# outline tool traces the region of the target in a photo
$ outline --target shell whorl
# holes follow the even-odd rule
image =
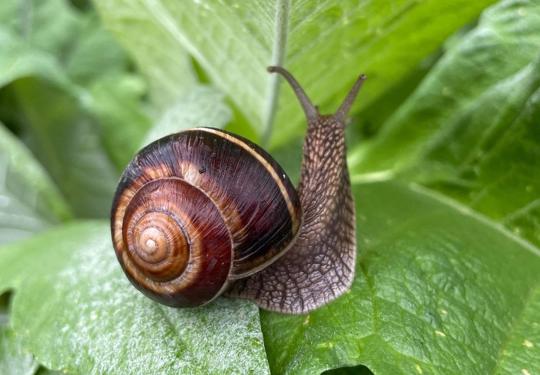
[[[231,280],[247,275],[267,265],[284,252],[299,230],[301,218],[300,202],[292,184],[282,170],[268,154],[247,140],[216,129],[200,128],[171,135],[155,142],[144,148],[125,170],[115,196],[111,218],[112,237],[117,257],[131,282],[146,295],[164,304],[175,306],[197,306],[208,302],[223,292]]]
[[[122,240],[117,249],[117,254],[126,273],[132,282],[147,295],[166,304],[176,306],[196,306],[211,300],[226,286],[232,263],[232,244],[229,231],[219,211],[205,193],[180,178],[158,178],[147,183],[136,192],[126,206],[122,224]]]
[[[167,199],[172,196],[175,203],[179,199],[175,195],[175,181],[171,179],[154,180],[147,184],[137,192],[127,207],[123,222],[123,239],[127,249],[126,256],[136,269],[134,273],[139,271],[150,279],[158,281],[169,281],[181,275],[187,266],[190,255],[190,246],[192,241],[190,237],[188,228],[192,225],[180,208]]]

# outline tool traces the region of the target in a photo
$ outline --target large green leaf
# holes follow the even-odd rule
[[[385,125],[380,135],[358,160],[359,164],[352,167],[356,174],[377,173],[381,174],[404,173],[406,178],[418,181],[440,190],[504,224],[528,240],[540,245],[540,171],[537,164],[540,159],[540,133],[537,123],[540,111],[540,1],[506,0],[484,13],[478,26],[450,48],[445,56],[430,73],[415,93]]]
[[[10,287],[15,290],[11,308],[12,325],[21,337],[23,343],[45,366],[75,374],[174,374],[242,373],[263,374],[268,372],[259,320],[258,309],[252,303],[221,299],[207,307],[185,310],[168,308],[150,301],[131,286],[122,272],[113,251],[107,223],[96,222],[69,225],[55,229],[26,241],[0,249],[0,292]]]
[[[26,148],[0,123],[0,244],[2,244],[26,237],[45,228],[51,224],[68,218],[70,213],[65,202],[59,193],[57,188],[52,182],[43,169]]]
[[[515,373],[524,370],[534,373],[540,370],[540,327],[537,323],[540,310],[540,250],[469,210],[414,186],[387,182],[353,186],[357,203],[360,256],[355,284],[350,292],[333,303],[307,315],[295,317],[264,312],[262,322],[266,347],[273,373],[317,373],[330,368],[364,364],[377,374],[442,373]],[[266,370],[256,307],[248,303],[221,299],[205,308],[194,310],[178,310],[166,308],[149,301],[131,287],[120,270],[111,247],[106,224],[91,223],[69,226],[0,250],[0,289],[14,288],[13,326],[39,361],[52,368],[77,373],[177,373],[182,370],[192,373],[220,371],[246,372],[246,368],[258,373]]]
[[[169,81],[153,79],[152,84],[159,84],[162,92],[167,92],[167,84],[177,82],[178,70],[184,71],[184,59],[169,59],[170,51],[186,51],[194,57],[215,84],[228,94],[259,132],[269,134],[276,114],[278,91],[278,77],[268,75],[265,68],[271,64],[284,64],[294,72],[323,110],[334,110],[337,103],[359,73],[364,72],[370,76],[370,89],[363,97],[364,104],[373,100],[403,77],[427,55],[436,49],[445,37],[476,16],[490,0],[441,2],[436,0],[408,1],[366,1],[314,2],[281,0],[248,2],[216,1],[192,1],[188,2],[140,0],[136,2],[96,0],[105,22],[131,49],[138,58],[144,57],[152,62],[140,64],[150,77],[168,77]],[[302,115],[291,92],[287,88],[280,103],[273,140],[275,144],[282,143],[296,133],[302,123]],[[168,55],[153,57],[140,43],[155,49],[158,35],[161,54]],[[432,22],[433,14],[437,14],[437,22]]]
[[[275,374],[314,374],[330,368],[365,364],[376,374],[536,374],[540,368],[540,251],[502,228],[466,208],[417,187],[386,182],[353,186],[358,217],[359,257],[356,279],[351,291],[330,305],[303,316],[289,316],[270,313],[263,313],[262,325],[271,367]]]

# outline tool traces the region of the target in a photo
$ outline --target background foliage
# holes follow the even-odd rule
[[[60,0],[9,0],[0,2],[0,374],[120,374],[235,373],[310,374],[326,372],[346,374],[540,374],[540,53],[540,0],[388,1],[384,0],[308,1],[299,0],[249,1],[96,0],[92,2]],[[224,127],[265,145],[294,178],[298,176],[304,120],[291,91],[264,69],[269,64],[282,64],[292,71],[324,113],[333,111],[360,71],[370,77],[357,102],[348,131],[350,169],[357,209],[359,255],[355,282],[351,291],[331,304],[304,316],[289,316],[261,311],[249,302],[221,298],[207,307],[189,310],[174,310],[151,302],[133,289],[120,271],[111,246],[107,218],[117,177],[139,147],[163,135],[198,125]]]

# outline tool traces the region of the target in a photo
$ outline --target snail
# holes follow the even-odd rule
[[[262,148],[240,136],[213,128],[194,128],[164,137],[143,148],[128,165],[121,178],[113,202],[111,216],[111,234],[117,258],[131,283],[145,295],[163,304],[176,307],[193,307],[206,304],[222,294],[252,300],[263,309],[296,314],[309,312],[335,299],[350,288],[354,277],[356,252],[355,211],[346,162],[345,129],[347,115],[366,76],[361,75],[335,114],[322,116],[293,76],[282,67],[270,66],[267,71],[281,74],[290,84],[306,115],[308,126],[304,143],[300,182],[297,190],[278,163]]]

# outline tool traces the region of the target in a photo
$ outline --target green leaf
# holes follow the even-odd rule
[[[272,372],[278,374],[313,374],[332,368],[363,364],[376,374],[498,374],[537,373],[540,369],[540,250],[526,243],[511,233],[464,207],[421,188],[392,182],[353,186],[356,202],[360,257],[356,268],[357,276],[351,291],[333,303],[304,316],[289,316],[266,312],[262,314],[262,325]]]
[[[0,249],[0,290],[15,288],[12,304],[12,319],[14,328],[39,362],[50,368],[76,374],[123,374],[134,373],[149,374],[268,373],[257,307],[248,302],[220,299],[206,307],[195,309],[172,309],[153,302],[142,295],[130,285],[116,260],[110,239],[108,223],[97,222],[76,224],[60,227],[21,243]]]
[[[43,169],[26,148],[0,123],[0,244],[2,244],[26,237],[47,227],[51,224],[69,218],[70,214],[68,207],[57,189]]]
[[[104,153],[94,120],[90,115],[82,110],[78,99],[62,90],[35,79],[21,79],[12,84],[23,114],[28,146],[49,172],[72,207],[75,214],[79,216],[96,217],[108,216],[112,197],[117,179],[117,173]]]
[[[0,56],[0,88],[19,78],[29,76],[39,76],[48,81],[53,82],[68,90],[73,90],[73,87],[62,67],[63,63],[58,57],[62,56],[62,60],[68,60],[71,41],[79,34],[80,20],[77,15],[67,4],[65,0],[32,0],[24,1],[6,0],[0,6]],[[52,18],[56,22],[49,22]]]
[[[0,374],[7,375],[30,375],[34,374],[38,366],[31,354],[23,349],[19,338],[11,328],[9,325],[9,321],[7,311],[7,294],[0,294]]]
[[[161,118],[146,136],[143,145],[147,144],[164,136],[194,127],[198,127],[202,126],[220,128],[224,127],[230,119],[231,115],[229,108],[225,105],[223,95],[211,87],[197,86],[189,93],[178,99],[174,106],[165,111]]]
[[[7,0],[1,2],[0,9],[0,14],[1,28],[10,30],[20,36],[31,45],[39,49],[55,54],[68,48],[74,33],[78,28],[78,18],[76,13],[65,0],[27,0],[23,1],[11,0]],[[54,18],[54,22],[50,21]]]
[[[121,74],[126,71],[127,63],[127,57],[125,53],[116,42],[112,35],[103,28],[97,15],[90,11],[85,17],[81,17],[80,21],[80,29],[76,36],[77,38],[69,52],[67,57],[60,55],[66,60],[64,64],[67,73],[73,81],[85,86],[104,76],[117,75]]]
[[[152,121],[146,110],[141,103],[141,98],[147,89],[140,77],[130,74],[117,74],[94,81],[90,87],[90,100],[84,103],[89,112],[95,115],[99,121],[102,142],[110,158],[118,170],[123,170],[136,152],[140,148],[141,142],[151,127]]]
[[[178,99],[189,92],[197,82],[190,60],[183,47],[178,45],[178,36],[175,30],[176,26],[165,17],[158,13],[161,6],[158,2],[148,2],[144,0],[121,0],[117,1],[95,1],[96,6],[105,24],[136,61],[139,68],[149,81],[151,98],[155,107],[163,111],[173,106]]]
[[[190,2],[158,1],[141,0],[130,3],[107,0],[97,0],[97,4],[106,23],[128,45],[158,46],[165,51],[187,51],[195,58],[215,84],[228,95],[258,131],[260,135],[269,134],[276,114],[279,78],[266,73],[266,66],[273,64],[284,64],[294,72],[317,103],[321,104],[323,110],[333,110],[359,73],[364,72],[370,76],[370,89],[363,97],[364,105],[380,95],[396,81],[402,78],[430,53],[451,33],[474,18],[490,0],[444,2],[428,0],[414,2],[372,1],[359,3],[353,0],[321,3],[291,2],[284,0],[245,2],[194,1]],[[287,88],[280,101],[273,141],[274,145],[284,142],[297,132],[304,120],[292,93]],[[159,69],[162,77],[171,77],[170,82],[175,82],[179,63],[184,69],[184,60],[163,58],[152,60],[152,64],[141,64],[143,70]],[[151,55],[146,48],[132,47],[136,56]],[[312,61],[331,61],[327,67]],[[168,82],[161,80],[165,93]],[[437,14],[437,22],[432,22],[433,14]]]
[[[71,84],[63,72],[56,59],[46,52],[36,49],[21,41],[19,37],[11,32],[0,28],[0,58],[0,88],[21,77],[32,75],[43,77],[49,81],[54,82],[61,86],[71,90]]]
[[[505,0],[484,13],[478,26],[452,46],[444,57],[429,74],[415,93],[385,125],[380,135],[358,160],[358,165],[352,167],[356,174],[380,173],[387,174],[401,173],[404,178],[417,181],[443,192],[504,224],[519,235],[540,245],[540,172],[538,168],[540,157],[540,134],[537,123],[540,112],[540,4],[536,1],[526,2],[515,0]]]
[[[10,80],[29,75],[38,75],[47,80],[66,82],[66,74],[77,83],[84,83],[101,75],[125,69],[127,63],[125,54],[120,50],[110,34],[100,27],[97,17],[91,12],[84,14],[78,12],[65,0],[27,0],[23,1],[7,0],[0,5],[0,37],[4,34],[0,54],[0,64],[5,63],[6,69],[1,71],[0,77],[11,76]],[[9,74],[10,70],[18,74]],[[8,34],[12,40],[6,39]],[[53,72],[52,77],[47,74]]]
[[[357,203],[360,256],[355,284],[350,292],[333,303],[304,316],[290,316],[264,312],[262,321],[266,347],[273,373],[317,373],[332,368],[364,364],[376,374],[445,373],[518,373],[524,369],[532,373],[539,371],[540,357],[540,251],[472,211],[417,187],[386,182],[353,186]],[[170,373],[247,372],[246,367],[257,373],[266,372],[257,310],[251,303],[221,299],[207,307],[196,310],[170,309],[151,302],[129,285],[115,259],[105,223],[87,223],[63,227],[18,244],[0,249],[0,290],[15,288],[12,310],[13,327],[40,362],[51,368],[76,373]]]
[[[7,375],[33,375],[37,369],[38,365],[34,360],[31,354],[25,351],[22,347],[19,339],[6,323],[1,321],[2,317],[0,313],[0,374]]]

